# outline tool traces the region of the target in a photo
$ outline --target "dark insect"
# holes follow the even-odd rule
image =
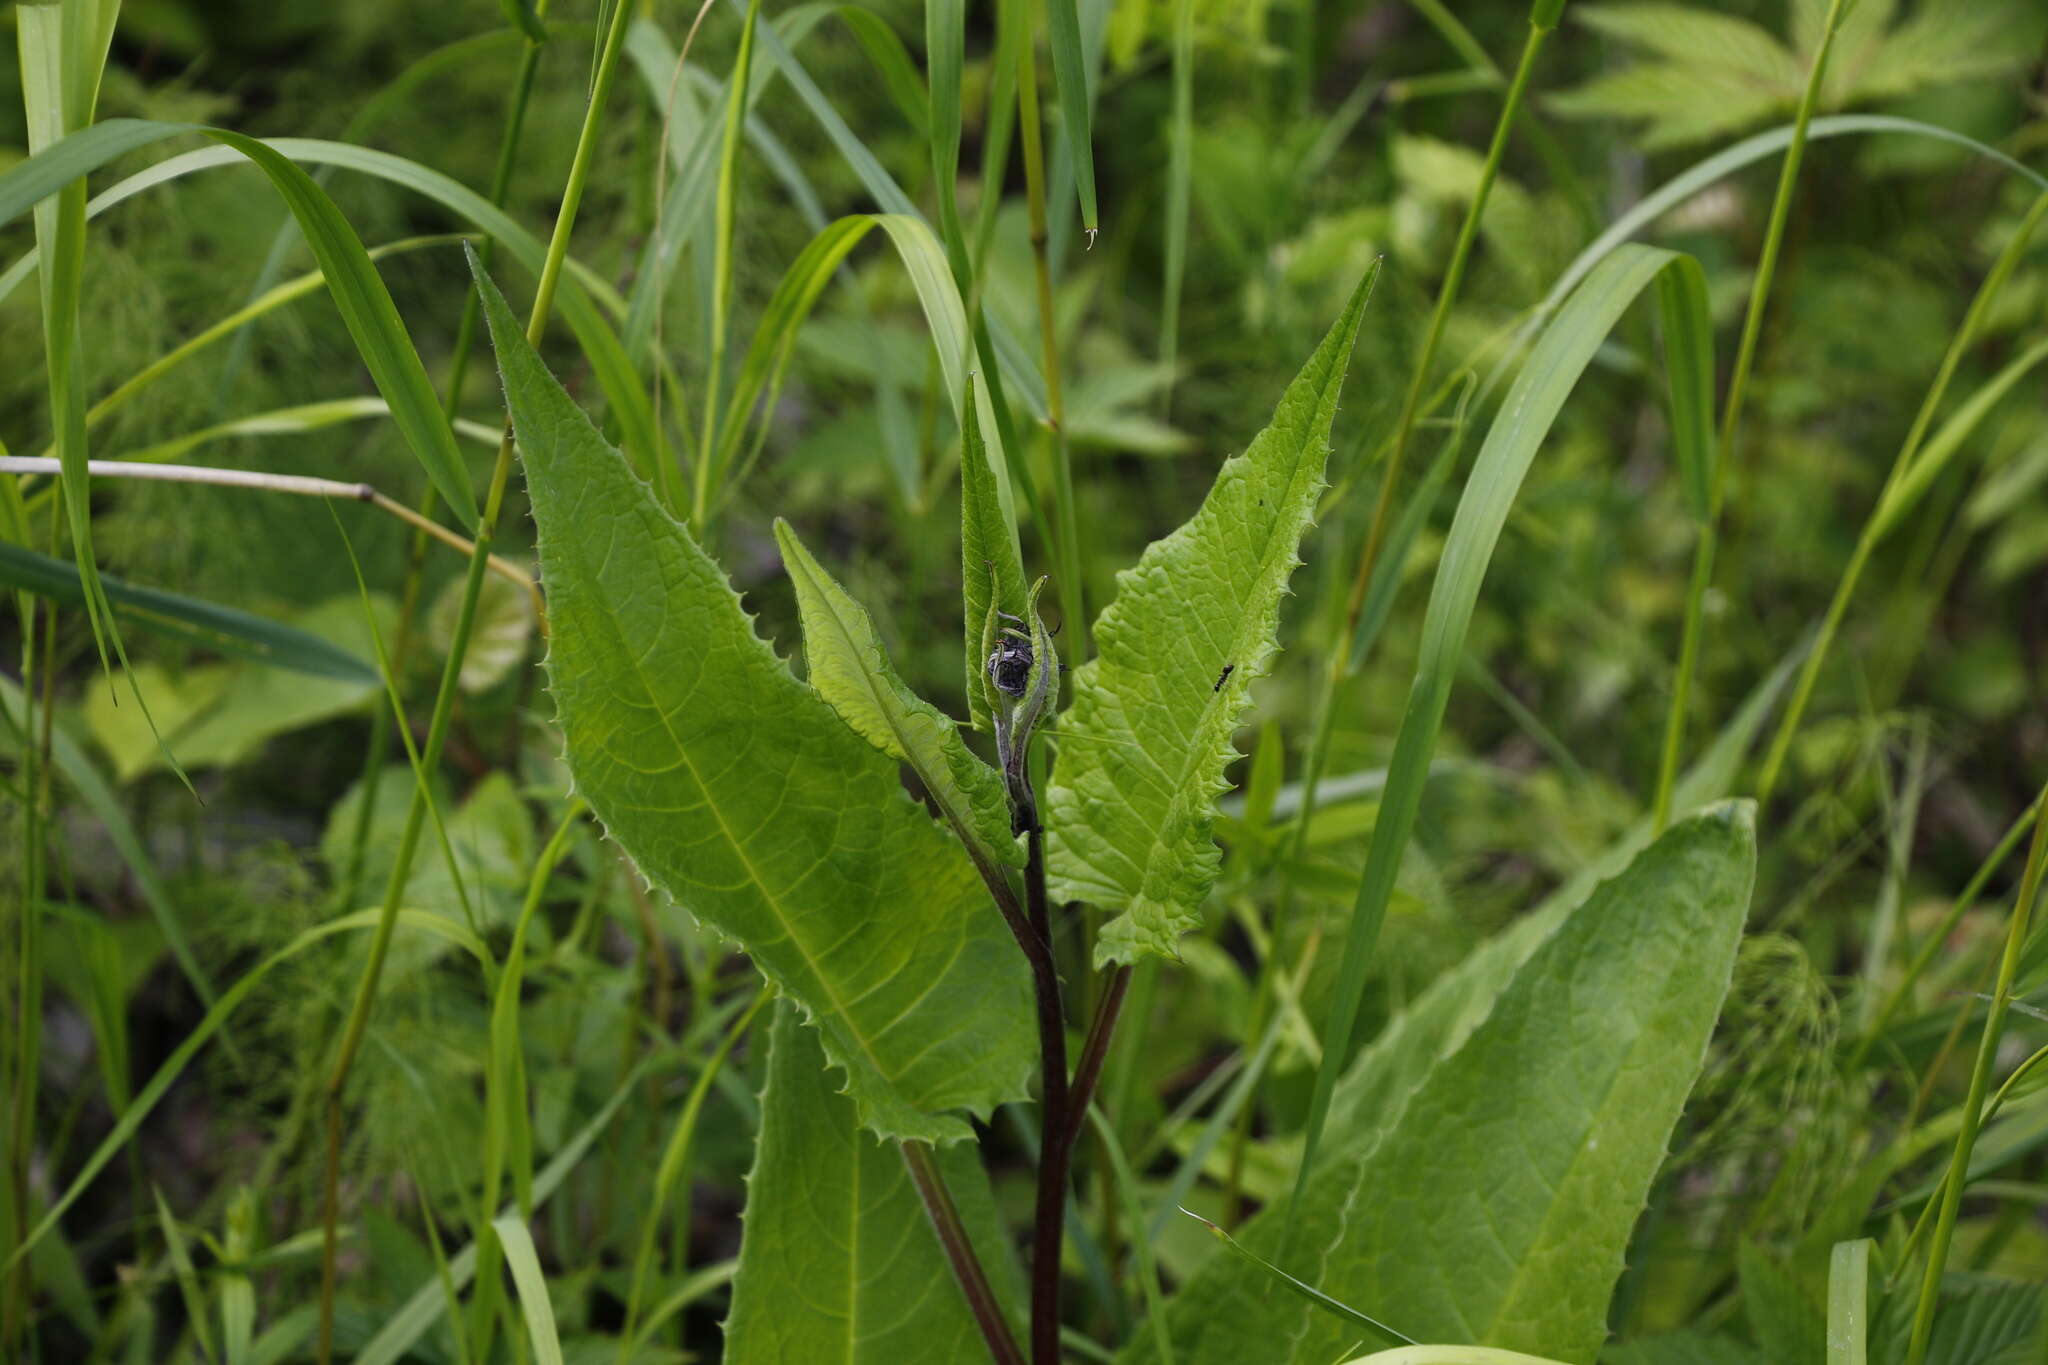
[[[1226,664],[1219,675],[1213,687],[1211,692],[1220,692],[1221,688],[1235,670],[1235,664]]]
[[[1012,697],[1023,697],[1034,661],[1032,645],[1029,637],[1015,628],[1006,627],[985,664],[988,677],[998,690]]]

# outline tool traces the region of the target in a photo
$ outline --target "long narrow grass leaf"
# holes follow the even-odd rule
[[[1698,269],[1696,264],[1671,252],[1631,245],[1603,261],[1545,331],[1501,408],[1468,480],[1437,573],[1423,627],[1418,660],[1352,915],[1308,1116],[1290,1220],[1311,1177],[1336,1078],[1347,1059],[1378,933],[1419,807],[1422,790],[1479,591],[1509,511],[1539,447],[1596,350],[1632,303],[1667,269]]]
[[[539,1263],[538,1253],[525,1222],[516,1216],[507,1215],[495,1219],[492,1225],[503,1248],[505,1259],[519,1293],[520,1309],[528,1328],[529,1338],[538,1365],[564,1365],[564,1358],[545,1275]]]
[[[1315,1306],[1346,1322],[1362,1327],[1389,1341],[1399,1344],[1415,1345],[1414,1340],[1390,1326],[1312,1287],[1250,1251],[1220,1226],[1182,1207],[1181,1212],[1201,1223],[1239,1258],[1259,1272]]]
[[[1053,66],[1068,146],[1072,149],[1073,169],[1083,227],[1092,242],[1099,228],[1097,197],[1092,150],[1090,101],[1086,68],[1083,58],[1076,0],[1045,0]]]
[[[375,683],[376,674],[366,661],[320,637],[237,609],[176,593],[129,584],[105,574],[101,579],[117,619],[207,650],[249,659],[282,669],[357,683]],[[76,568],[67,561],[0,542],[0,585],[29,591],[65,604],[83,604]]]
[[[20,1260],[51,1229],[119,1151],[123,1149],[197,1053],[272,970],[318,943],[341,933],[377,927],[381,912],[372,909],[341,916],[306,930],[243,975],[214,1004],[159,1067],[72,1178],[68,1186],[18,1244],[0,1271]],[[480,940],[461,925],[444,916],[423,910],[400,910],[398,926],[440,936],[487,963],[490,955]]]

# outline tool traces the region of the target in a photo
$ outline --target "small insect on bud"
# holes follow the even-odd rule
[[[1007,627],[987,659],[985,666],[990,681],[998,690],[1009,696],[1020,698],[1024,695],[1034,660],[1030,638],[1022,632]]]

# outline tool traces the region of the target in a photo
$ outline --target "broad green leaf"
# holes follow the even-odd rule
[[[726,1322],[725,1359],[731,1365],[763,1365],[826,1360],[855,1365],[947,1365],[986,1358],[981,1338],[896,1146],[863,1131],[853,1104],[838,1093],[811,1031],[802,1028],[789,1005],[776,1006],[770,1054],[731,1312]],[[1011,1265],[998,1230],[994,1202],[971,1146],[944,1152],[938,1164],[995,1286],[1013,1304],[1019,1296],[1000,1273]]]
[[[535,622],[534,599],[530,593],[496,575],[484,578],[459,676],[459,685],[465,692],[478,693],[497,685],[525,662]],[[463,579],[451,578],[437,597],[427,619],[427,630],[437,652],[445,659],[454,639],[464,590]]]
[[[867,612],[818,564],[785,520],[777,519],[774,532],[795,589],[804,632],[806,665],[811,686],[855,732],[884,754],[910,765],[957,834],[984,858],[1021,867],[1026,859],[1013,832],[1001,775],[965,747],[954,720],[911,691],[896,673]]]
[[[969,1135],[956,1109],[982,1114],[1023,1094],[1035,1062],[1026,969],[962,848],[902,791],[895,765],[859,738],[760,639],[721,570],[653,499],[542,365],[495,286],[480,281],[527,477],[550,602],[550,680],[577,790],[651,881],[694,915],[736,940],[815,1023],[866,1124],[884,1136],[949,1141]]]
[[[208,650],[249,659],[277,668],[374,687],[378,676],[363,658],[318,635],[202,599],[129,584],[104,573],[100,578],[117,619]],[[70,562],[0,542],[0,585],[24,589],[69,605],[83,602],[77,570]]]
[[[962,500],[962,559],[966,685],[972,723],[985,730],[993,725],[984,683],[985,653],[983,636],[991,607],[1021,618],[1026,609],[1026,586],[1014,521],[1000,496],[1000,468],[992,467],[973,404],[964,411],[961,460]]]
[[[1371,1145],[1397,1121],[1409,1096],[1439,1061],[1457,1051],[1495,1008],[1509,982],[1531,956],[1602,882],[1618,875],[1654,840],[1653,820],[1646,814],[1535,907],[1473,950],[1461,963],[1440,975],[1367,1046],[1335,1086],[1328,1127],[1335,1150],[1354,1153]],[[1803,646],[1791,652],[1749,696],[1674,789],[1674,812],[1682,816],[1727,796],[1775,703],[1786,689],[1805,651]]]
[[[1605,1336],[1608,1301],[1633,1227],[1697,1073],[1731,973],[1755,871],[1753,808],[1728,802],[1675,825],[1614,880],[1603,884],[1511,975],[1487,1017],[1419,1081],[1385,1132],[1324,1162],[1298,1210],[1295,1243],[1304,1253],[1285,1269],[1317,1289],[1419,1340],[1471,1343],[1574,1362],[1590,1362]],[[1251,1361],[1313,1365],[1341,1359],[1359,1332],[1219,1258],[1196,1273],[1169,1312],[1177,1358],[1185,1365]],[[1239,1236],[1249,1249],[1270,1259],[1283,1231],[1280,1209],[1252,1219]],[[1151,1361],[1147,1340],[1139,1336],[1125,1359]]]
[[[231,766],[271,739],[354,710],[379,690],[378,677],[306,676],[239,661],[191,666],[174,676],[157,664],[143,663],[121,673],[149,707],[164,738],[187,768]],[[87,690],[81,708],[92,733],[114,760],[118,779],[124,783],[163,764],[163,748],[133,707],[117,703],[107,688]],[[338,596],[292,615],[289,625],[299,633],[326,641],[335,653],[366,657],[375,655],[370,626],[356,597]],[[375,601],[381,628],[388,632],[395,621],[396,604],[382,596]]]
[[[1231,738],[1248,704],[1250,687],[1275,654],[1279,606],[1322,489],[1332,419],[1375,270],[1359,283],[1342,315],[1282,398],[1271,423],[1242,455],[1227,460],[1195,517],[1145,550],[1136,567],[1118,574],[1118,594],[1095,624],[1098,655],[1074,672],[1074,702],[1064,718],[1049,798],[1050,878],[1054,895],[1115,913],[1097,938],[1097,963],[1174,955],[1179,935],[1192,927],[1221,862],[1210,832],[1225,767],[1236,755]]]

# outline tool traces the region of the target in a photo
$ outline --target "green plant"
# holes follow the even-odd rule
[[[1735,7],[930,0],[926,3],[299,7],[96,3],[21,7],[18,155],[0,167],[0,338],[42,359],[1,373],[0,549],[13,668],[1,681],[0,1356],[115,1361],[1124,1361],[1406,1365],[2020,1365],[2048,1346],[2041,1174],[2048,1159],[2048,953],[2036,591],[2048,436],[2039,414],[2043,117],[2024,75],[2047,21],[2020,5],[1748,0]],[[1686,166],[1657,151],[1789,119]]]

